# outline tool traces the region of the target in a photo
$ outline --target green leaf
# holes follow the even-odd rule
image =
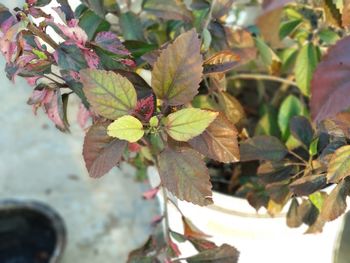
[[[61,69],[77,71],[88,67],[88,65],[81,50],[75,45],[73,44],[69,44],[61,43],[55,52],[57,55],[57,61],[58,65]]]
[[[319,211],[320,211],[323,205],[325,199],[328,195],[324,192],[318,191],[310,195],[309,196],[310,201],[315,205],[313,206],[316,206]]]
[[[198,254],[188,258],[185,260],[189,263],[206,263],[204,262],[211,263],[237,263],[238,261],[239,255],[239,251],[235,248],[226,244],[224,244],[219,247],[202,251]]]
[[[282,23],[281,23],[280,27],[279,34],[280,39],[283,39],[288,36],[302,23],[302,19],[295,19],[293,20],[286,21]]]
[[[79,19],[79,26],[85,31],[88,36],[88,39],[91,40],[93,39],[96,33],[103,31],[108,31],[110,27],[110,24],[105,20],[100,17],[90,10],[86,10]]]
[[[294,116],[290,121],[290,131],[293,136],[309,149],[309,147],[312,141],[314,132],[312,127],[308,119],[302,116]]]
[[[278,123],[281,131],[282,137],[282,138],[285,142],[289,137],[290,135],[289,124],[292,117],[300,115],[305,116],[307,111],[306,108],[298,98],[293,95],[289,95],[282,103],[279,110],[278,119]]]
[[[241,157],[241,161],[261,160],[274,161],[279,161],[283,159],[287,155],[288,151],[286,147],[275,137],[269,136],[256,136],[242,142],[240,146]]]
[[[149,52],[153,51],[153,50],[157,49],[157,45],[153,44],[150,44],[145,42],[132,40],[128,40],[123,43],[126,48],[130,51],[133,57],[138,58]]]
[[[278,137],[280,137],[280,130],[277,121],[277,112],[274,107],[269,106],[265,105],[263,110],[264,112],[261,118],[257,124],[255,130],[254,135],[268,135]]]
[[[157,116],[153,116],[149,121],[150,126],[153,127],[157,127],[159,124],[159,120]]]
[[[129,11],[120,15],[119,20],[120,26],[123,33],[123,36],[125,40],[135,40],[142,41],[144,40],[143,29],[141,22],[137,16],[133,13]]]
[[[259,52],[261,58],[266,67],[269,67],[273,62],[275,60],[279,61],[279,59],[272,49],[260,38],[256,37],[258,38],[253,39],[255,40],[255,44]]]
[[[88,172],[91,177],[96,178],[101,177],[109,171],[115,166],[116,166],[121,159],[128,142],[119,140],[112,138],[107,135],[107,127],[110,123],[97,123],[92,126],[87,133],[84,140],[83,155]]]
[[[349,193],[350,187],[350,178],[348,177],[346,178],[345,178],[334,188],[330,194],[325,200],[322,207],[320,216],[326,221],[331,221],[337,218],[342,214],[345,212],[347,206],[346,202],[346,198]]]
[[[350,175],[350,145],[346,145],[336,150],[329,164],[327,176],[328,182],[333,183],[337,183],[346,177]]]
[[[239,148],[237,138],[237,130],[223,114],[219,114],[217,117],[202,134],[190,140],[189,143],[193,148],[209,158],[216,160],[220,162],[229,163],[238,161],[240,157],[239,152]]]
[[[311,194],[318,190],[319,190],[326,186],[327,182],[326,176],[324,175],[310,175],[299,178],[291,184],[289,186],[292,192],[298,196],[306,196]]]
[[[204,132],[205,129],[214,121],[218,114],[219,113],[193,108],[186,108],[188,109],[183,109],[169,115],[164,119],[164,123],[167,133],[174,139],[178,141],[187,141],[192,138],[199,135]]]
[[[324,42],[329,45],[332,45],[336,43],[340,38],[338,34],[330,29],[321,29],[318,35],[320,39]]]
[[[319,61],[317,51],[315,46],[311,43],[306,43],[301,49],[298,54],[296,62],[294,71],[296,80],[296,82],[303,95],[310,97],[310,85],[313,74]]]
[[[149,13],[151,13],[158,17],[159,17],[166,20],[182,20],[187,22],[191,22],[192,20],[192,16],[191,12],[187,9],[185,4],[181,1],[175,0],[144,0],[143,3],[143,9]]]
[[[166,148],[159,156],[159,172],[162,183],[166,188],[178,198],[201,206],[212,204],[211,196],[212,196],[210,179],[208,170],[200,155],[195,151],[191,149],[182,149],[175,151],[170,148]]]
[[[191,101],[198,92],[199,84],[202,78],[202,63],[203,65],[202,57],[200,53],[200,42],[197,34],[194,29],[181,35],[175,40],[173,44],[169,44],[166,49],[162,50],[161,54],[158,58],[154,66],[152,73],[152,87],[157,97],[169,105],[173,106],[185,104]]]
[[[144,131],[142,123],[136,118],[130,115],[128,115],[119,118],[109,125],[107,131],[108,129],[108,135],[122,140],[125,140],[132,143],[136,142],[142,138],[144,134]]]
[[[126,78],[113,72],[109,71],[87,69],[80,71],[81,80],[84,86],[84,91],[89,102],[97,113],[106,118],[114,120],[124,115],[132,114],[137,102],[137,95],[135,89],[130,81]]]

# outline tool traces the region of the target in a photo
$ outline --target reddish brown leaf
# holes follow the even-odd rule
[[[311,85],[311,113],[314,120],[318,122],[328,117],[333,116],[339,112],[344,110],[350,107],[350,37],[348,36],[337,42],[336,45],[329,49],[327,54],[319,64],[314,73]]]
[[[112,168],[118,164],[127,145],[127,142],[115,139],[107,135],[107,126],[111,123],[98,123],[91,127],[86,135],[84,142],[83,151],[83,155],[87,169],[91,177],[96,178],[100,177],[109,172]]]
[[[223,114],[219,114],[218,116],[202,134],[190,140],[189,143],[192,147],[204,155],[210,158],[225,163],[236,162],[240,159],[239,148],[237,138],[237,131],[234,125],[231,124]]]
[[[200,42],[197,34],[195,30],[191,30],[179,36],[173,43],[168,45],[162,52],[154,66],[152,73],[152,87],[158,98],[173,106],[185,104],[191,101],[194,96],[198,93],[199,83],[201,82],[203,69],[202,66],[203,61],[200,52]]]
[[[306,196],[311,194],[316,191],[325,187],[327,183],[327,179],[325,175],[321,174],[322,175],[310,175],[302,177],[298,179],[291,184],[289,186],[292,192],[299,196]]]
[[[197,228],[188,218],[182,217],[182,219],[184,230],[184,236],[187,238],[191,237],[194,238],[206,238],[210,237],[210,236],[206,234]]]
[[[257,24],[260,29],[261,33],[267,43],[268,41],[272,46],[277,46],[280,44],[279,33],[279,28],[282,11],[282,7],[293,0],[263,0],[263,9],[262,13],[257,20]]]
[[[178,198],[202,206],[208,205],[212,203],[212,195],[210,179],[208,170],[200,155],[195,150],[183,148],[178,150],[167,148],[160,154],[158,159],[159,163],[159,172],[162,183],[166,188]]]
[[[330,194],[325,200],[322,207],[320,216],[326,221],[331,221],[337,218],[342,214],[345,212],[347,206],[346,202],[346,198],[349,193],[350,187],[350,178],[348,177],[344,179],[332,190]]]
[[[190,263],[210,262],[225,263],[237,263],[238,261],[239,255],[239,251],[235,248],[229,245],[225,244],[224,244],[219,247],[203,251],[198,254],[193,256],[189,258],[187,258],[187,262]]]
[[[343,2],[342,19],[342,26],[345,27],[349,27],[350,25],[350,1],[348,0],[344,0]]]

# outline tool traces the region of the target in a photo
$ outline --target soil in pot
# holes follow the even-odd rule
[[[0,263],[48,263],[54,251],[57,239],[55,231],[49,219],[39,212],[28,209],[14,209],[16,210],[1,211],[0,216]]]

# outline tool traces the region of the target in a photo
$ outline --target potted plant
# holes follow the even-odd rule
[[[327,1],[323,3],[302,4],[285,1],[264,1],[259,14],[255,25],[245,25],[240,22],[246,13],[248,3],[235,3],[231,1],[175,1],[145,0],[140,7],[137,1],[128,1],[121,6],[115,1],[85,1],[73,11],[67,0],[58,0],[54,16],[45,11],[51,0],[28,0],[22,9],[15,9],[15,15],[4,7],[0,7],[1,50],[7,60],[6,71],[10,80],[22,75],[35,88],[28,102],[36,110],[41,106],[60,130],[69,131],[67,116],[67,101],[70,96],[78,96],[81,101],[78,121],[86,128],[88,118],[92,120],[84,141],[83,156],[90,175],[95,178],[101,177],[122,160],[137,166],[139,178],[144,178],[148,166],[155,166],[161,180],[144,197],[153,198],[161,188],[164,208],[163,213],[155,222],[164,222],[165,245],[159,244],[152,238],[141,248],[130,254],[129,262],[138,262],[144,260],[165,262],[186,260],[190,262],[236,262],[240,253],[231,245],[213,243],[206,234],[195,227],[186,214],[203,211],[201,221],[211,213],[208,209],[185,208],[183,201],[204,207],[213,204],[212,188],[230,195],[245,197],[256,210],[265,207],[270,215],[278,216],[287,204],[287,226],[298,227],[304,223],[309,226],[307,233],[320,232],[324,224],[340,216],[346,209],[346,198],[349,192],[349,112],[348,62],[347,53],[349,39],[345,30],[349,23],[346,6],[341,12],[336,5]],[[199,254],[192,256],[182,256],[174,240],[191,242]],[[214,200],[228,207],[242,201],[215,193]],[[185,230],[181,234],[172,220],[176,209]],[[225,227],[229,221],[218,216],[216,223]],[[62,39],[58,40],[48,33],[50,28]],[[226,207],[213,205],[210,209],[222,209]]]

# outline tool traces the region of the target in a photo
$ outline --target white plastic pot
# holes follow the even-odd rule
[[[257,212],[250,206],[246,200],[214,192],[213,195],[214,205],[203,207],[197,206],[187,202],[178,201],[178,206],[186,217],[190,219],[198,228],[208,235],[213,236],[210,239],[218,245],[225,243],[235,246],[240,252],[240,256],[239,263],[252,263],[257,262],[280,263],[299,263],[308,262],[329,263],[333,262],[334,252],[338,246],[338,235],[342,227],[343,222],[342,217],[325,225],[323,233],[319,234],[303,234],[307,227],[302,227],[294,229],[290,228],[286,225],[285,212],[273,218],[269,216],[266,212]],[[175,207],[171,203],[168,206],[168,215],[170,227],[173,230],[182,233],[183,229],[181,216]],[[187,242],[178,244],[184,258],[196,253],[192,245]],[[149,172],[150,181],[153,186],[159,185],[159,176],[157,171],[154,167],[150,167]],[[163,203],[161,196],[159,201]]]

